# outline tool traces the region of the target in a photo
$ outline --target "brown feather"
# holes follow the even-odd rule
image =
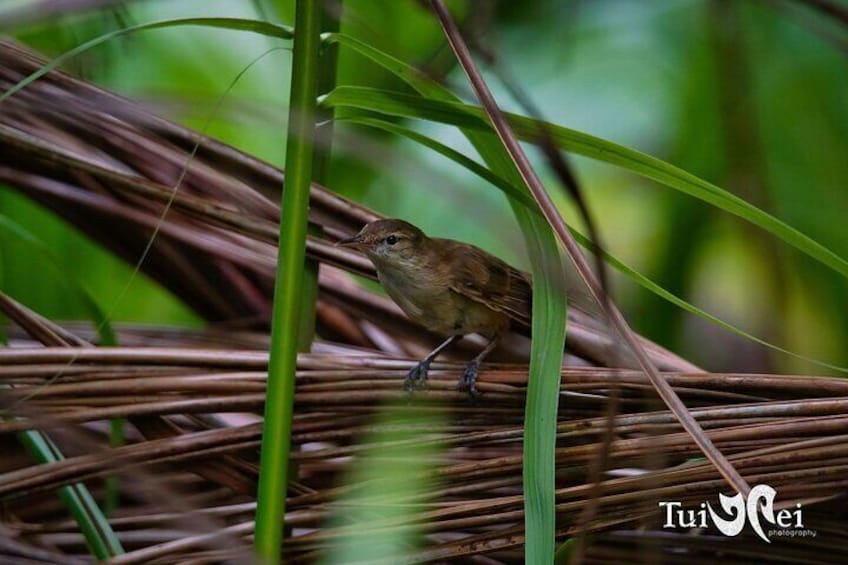
[[[525,274],[492,255],[472,245],[445,239],[434,239],[444,251],[444,255],[450,257],[452,279],[449,287],[453,292],[482,304],[491,309],[519,319],[523,322],[529,324],[531,309],[532,295],[530,282]]]

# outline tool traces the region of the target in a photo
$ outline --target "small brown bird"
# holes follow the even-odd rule
[[[405,381],[405,389],[410,392],[426,381],[431,362],[443,350],[467,334],[478,333],[489,339],[489,344],[469,363],[456,388],[467,391],[472,398],[477,396],[475,384],[481,362],[495,347],[502,334],[510,325],[510,316],[526,321],[530,318],[531,288],[526,275],[486,252],[472,245],[448,239],[430,238],[414,225],[399,219],[382,219],[368,224],[355,236],[339,241],[339,245],[350,247],[365,253],[375,266],[380,283],[409,318],[432,331],[449,337],[409,371]]]

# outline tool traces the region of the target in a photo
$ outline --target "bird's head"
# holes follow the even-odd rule
[[[352,248],[364,253],[373,261],[383,263],[400,263],[408,261],[416,255],[421,246],[425,244],[428,238],[419,228],[407,222],[397,219],[381,219],[367,224],[360,232],[353,236],[339,241],[337,245]]]

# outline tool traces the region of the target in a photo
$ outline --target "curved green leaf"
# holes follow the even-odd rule
[[[106,561],[113,557],[125,553],[117,536],[111,527],[106,517],[85,485],[81,483],[60,487],[58,491],[59,496],[68,507],[74,519],[78,524],[89,548],[98,560]],[[18,434],[21,441],[34,458],[40,463],[47,464],[63,460],[64,456],[52,440],[45,434],[37,430],[27,430]]]
[[[642,274],[605,251],[601,251],[601,255],[608,264],[644,288],[680,308],[741,337],[769,349],[821,367],[848,374],[848,367],[839,366],[803,355],[769,342],[735,326],[697,307],[665,289]],[[577,241],[585,248],[594,250],[595,246],[583,234],[570,227],[571,232]]]
[[[408,138],[445,156],[461,165],[503,191],[507,196],[520,202],[531,210],[536,210],[537,206],[532,197],[512,183],[507,182],[504,178],[497,175],[489,169],[456,150],[435,140],[396,123],[362,116],[337,117],[336,122],[343,122],[371,127]]]
[[[563,149],[618,166],[697,198],[758,226],[844,276],[848,278],[848,261],[801,232],[740,198],[687,172],[646,154],[564,127],[547,123],[546,127],[555,142]],[[480,131],[492,131],[481,108],[457,102],[451,102],[377,89],[343,86],[323,97],[321,103],[326,106],[346,106],[401,117],[422,119]],[[538,125],[535,120],[514,114],[506,114],[516,134],[523,140],[533,142],[538,138]]]
[[[326,33],[321,38],[327,43],[337,43],[351,49],[387,70],[424,96],[440,100],[453,101],[457,100],[454,94],[444,87],[430,78],[419,70],[396,58],[354,37],[341,33]]]
[[[145,23],[116,30],[102,35],[85,42],[53,59],[38,70],[23,79],[0,96],[0,103],[72,58],[86,51],[117,37],[141,31],[173,27],[190,26],[210,27],[240,31],[248,31],[272,37],[283,39],[292,39],[294,32],[290,27],[259,20],[232,18],[186,18],[184,19],[165,20]]]

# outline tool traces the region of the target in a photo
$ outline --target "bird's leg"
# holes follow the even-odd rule
[[[473,358],[466,368],[457,385],[456,389],[460,391],[467,391],[469,396],[472,400],[476,399],[479,394],[475,385],[481,363],[491,352],[496,346],[498,342],[498,337],[494,337],[489,343],[477,356]]]
[[[431,362],[446,348],[463,337],[460,335],[455,335],[450,337],[438,346],[432,351],[421,361],[414,366],[408,373],[404,383],[404,387],[407,392],[411,392],[425,383],[427,379]]]

